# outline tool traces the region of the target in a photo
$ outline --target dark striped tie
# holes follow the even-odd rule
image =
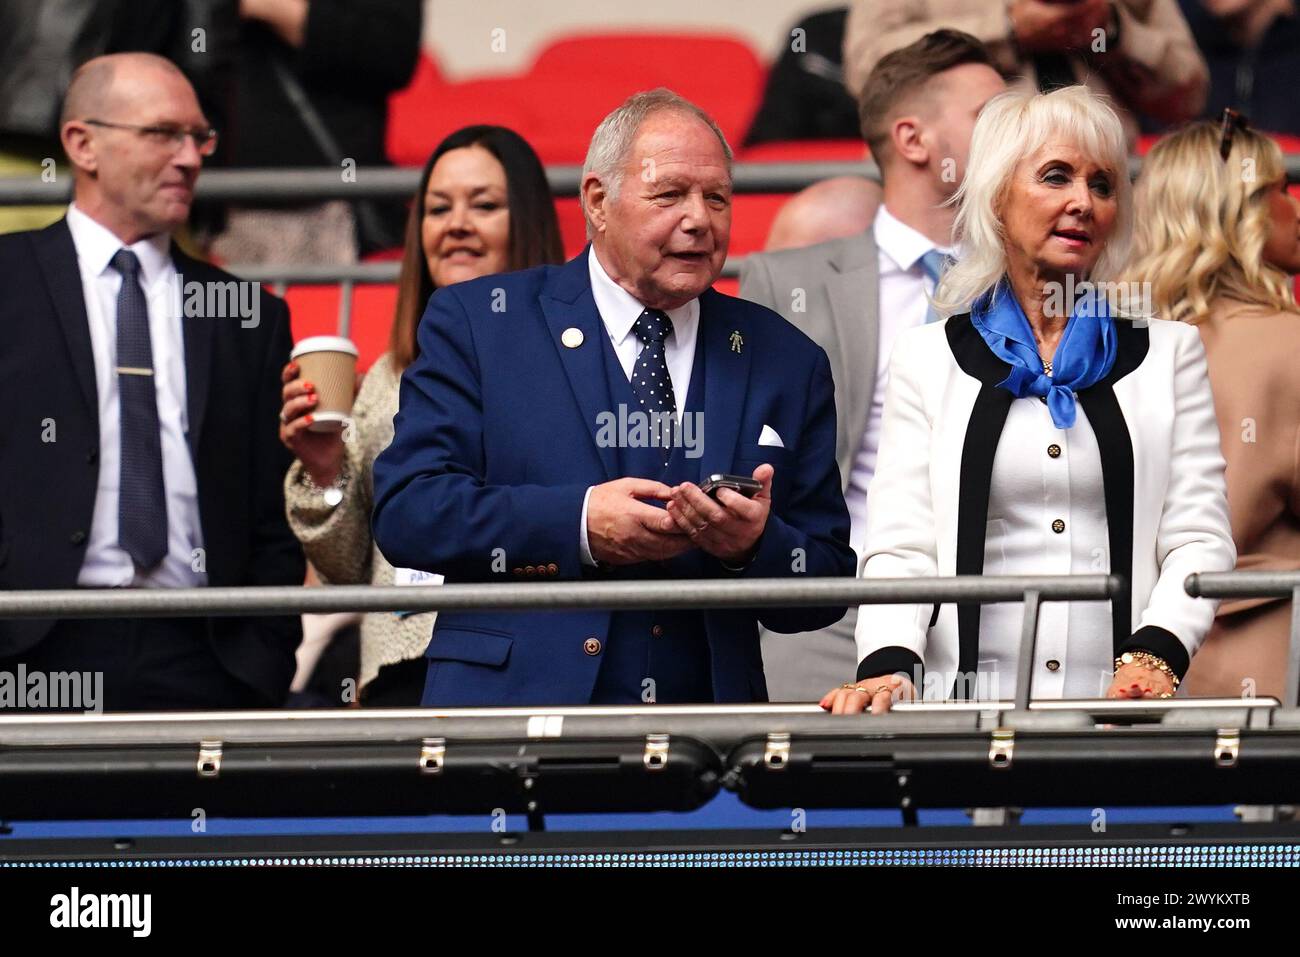
[[[120,465],[118,542],[142,571],[158,566],[168,551],[168,527],[160,433],[147,304],[139,280],[140,264],[136,255],[125,247],[115,254],[110,265],[123,276],[117,302],[117,365],[120,419]]]
[[[674,331],[670,318],[661,310],[645,309],[635,322],[632,330],[644,345],[635,363],[630,384],[640,403],[641,411],[656,414],[653,421],[659,424],[665,463],[671,456],[672,425],[676,419],[675,397],[665,355],[665,338]]]

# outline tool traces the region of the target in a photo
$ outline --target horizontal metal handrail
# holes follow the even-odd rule
[[[1040,600],[1106,600],[1119,592],[1120,580],[1112,575],[997,577],[969,576],[905,579],[864,579],[848,577],[773,578],[738,581],[578,582],[458,584],[438,586],[263,586],[184,589],[69,589],[0,592],[0,618],[192,617],[314,613],[499,609],[542,611],[585,608],[630,610],[635,609],[725,608],[927,603],[986,603],[1023,601],[1026,591],[1034,591]]]
[[[1282,701],[1287,708],[1300,706],[1300,570],[1294,571],[1242,571],[1223,573],[1194,573],[1188,576],[1183,586],[1189,596],[1216,599],[1265,598],[1291,598],[1292,604],[1286,675]]]
[[[417,187],[422,169],[411,167],[363,167],[345,171],[330,166],[294,169],[268,168],[240,169],[212,169],[202,172],[197,185],[197,198],[212,201],[253,204],[267,202],[379,199],[408,199]],[[879,180],[879,170],[873,161],[814,161],[810,162],[740,163],[733,170],[733,186],[735,193],[791,193],[828,177],[855,175]],[[45,182],[37,171],[29,176],[0,178],[0,205],[53,204],[67,202],[71,195],[71,176],[65,173],[53,182]],[[581,166],[558,165],[545,168],[551,190],[556,197],[577,197],[581,179]]]
[[[346,283],[356,285],[391,285],[398,281],[401,263],[396,260],[339,265],[295,264],[274,265],[256,264],[230,264],[225,267],[230,273],[246,281],[256,281],[282,288],[287,285],[318,286]],[[727,258],[720,275],[725,278],[737,277],[745,256]]]
[[[1263,597],[1270,598],[1289,598],[1300,585],[1300,570],[1294,571],[1239,571],[1220,573],[1193,573],[1187,577],[1184,584],[1185,590],[1189,596],[1216,599],[1249,598]]]
[[[346,171],[331,167],[291,168],[210,169],[202,173],[196,190],[200,200],[233,203],[314,202],[331,199],[408,199],[416,189],[421,171],[414,167],[362,167]],[[839,176],[863,176],[879,182],[879,169],[872,160],[853,161],[745,162],[736,164],[733,171],[734,191],[738,194],[771,193],[793,193],[822,180]],[[0,177],[0,206],[67,203],[71,195],[71,176],[61,170],[55,182],[46,182],[36,170],[30,176]],[[556,164],[545,169],[552,192],[557,197],[577,197],[581,179],[581,166]],[[1289,174],[1300,178],[1300,154],[1286,154],[1283,162]],[[1141,166],[1141,158],[1130,157],[1129,175],[1136,178]]]

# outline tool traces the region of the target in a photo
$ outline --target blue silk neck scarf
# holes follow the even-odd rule
[[[1004,278],[971,306],[971,321],[992,352],[1011,366],[1010,374],[998,386],[1018,397],[1045,397],[1054,425],[1063,430],[1075,425],[1077,411],[1075,394],[1104,378],[1113,366],[1117,351],[1117,336],[1107,300],[1092,287],[1078,297],[1053,359],[1053,374],[1047,376],[1029,321]]]

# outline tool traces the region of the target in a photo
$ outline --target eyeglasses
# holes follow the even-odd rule
[[[218,132],[212,127],[187,127],[179,125],[167,124],[145,126],[87,119],[85,124],[108,128],[127,130],[137,133],[153,144],[170,148],[174,154],[183,148],[186,138],[192,138],[199,156],[210,157],[215,153],[218,141]]]
[[[1231,151],[1233,139],[1237,130],[1250,130],[1249,119],[1243,114],[1233,108],[1225,108],[1222,114],[1220,152],[1221,158],[1226,162]]]

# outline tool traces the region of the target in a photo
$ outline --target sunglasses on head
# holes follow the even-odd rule
[[[1220,154],[1225,163],[1230,153],[1234,137],[1237,131],[1250,129],[1248,117],[1233,108],[1225,108],[1222,115],[1221,128]]]

